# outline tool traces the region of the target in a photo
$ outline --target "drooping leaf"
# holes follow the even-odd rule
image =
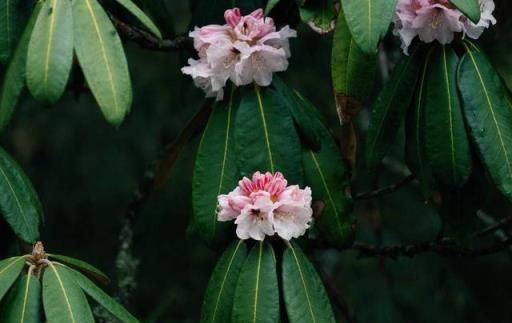
[[[7,292],[16,280],[25,266],[25,257],[13,257],[0,261],[0,301],[4,297]]]
[[[305,256],[299,246],[294,243],[290,243],[284,253],[282,264],[283,293],[287,312],[290,323],[325,322],[336,322],[329,299],[325,290],[323,284],[314,267]]]
[[[405,157],[408,166],[415,175],[419,182],[422,195],[424,199],[428,199],[431,194],[432,179],[431,170],[426,158],[425,145],[425,100],[427,91],[426,87],[427,83],[427,76],[430,65],[432,51],[428,52],[422,65],[421,73],[418,81],[418,85],[415,93],[415,97],[408,112],[406,126],[406,150]]]
[[[234,232],[231,223],[222,223],[217,220],[217,195],[226,194],[236,187],[239,179],[234,148],[234,132],[235,114],[240,100],[233,87],[230,97],[224,101],[217,103],[212,112],[206,128],[203,133],[197,156],[194,170],[192,198],[194,211],[190,228],[204,241],[216,244],[226,240],[230,233]]]
[[[353,220],[350,214],[352,207],[351,199],[348,195],[349,187],[349,177],[346,165],[342,158],[342,154],[332,136],[325,127],[322,133],[322,143],[321,150],[317,152],[308,150],[304,150],[302,155],[305,175],[305,185],[311,187],[314,200],[321,200],[324,204],[324,208],[318,219],[317,217],[315,224],[323,240],[338,246],[344,246],[351,242],[353,238]]]
[[[0,213],[16,234],[23,240],[30,243],[34,243],[39,237],[39,225],[42,218],[42,209],[41,204],[33,187],[30,181],[23,171],[11,157],[0,147]]]
[[[359,111],[363,102],[367,97],[373,86],[377,62],[375,54],[367,54],[362,51],[356,43],[351,35],[343,13],[340,13],[337,20],[336,27],[333,39],[333,44],[331,64],[331,72],[338,114],[343,123],[350,122],[351,118],[356,115]]]
[[[161,33],[158,28],[148,16],[134,3],[130,0],[115,0],[133,15],[150,31],[157,37],[162,40],[162,36]]]
[[[139,322],[136,318],[131,315],[126,309],[107,294],[86,277],[79,272],[75,270],[61,266],[59,266],[60,270],[66,272],[82,290],[99,304],[112,314],[122,322],[129,323],[135,323]]]
[[[10,121],[13,113],[25,84],[26,68],[26,61],[28,45],[35,22],[42,6],[42,2],[38,2],[33,11],[31,18],[27,24],[9,64],[5,75],[0,93],[0,132],[4,130],[7,125]]]
[[[119,36],[106,13],[96,0],[74,0],[73,5],[74,33],[76,54],[89,86],[106,119],[114,125],[119,125],[129,111],[132,101],[132,93],[131,84],[126,57]]]
[[[366,140],[366,162],[368,167],[373,168],[380,162],[394,142],[398,130],[413,96],[416,82],[418,75],[420,50],[417,46],[409,56],[403,57],[394,70],[390,78],[381,91],[374,105]]]
[[[49,323],[68,323],[72,322],[89,323],[94,323],[94,319],[90,307],[84,294],[75,280],[68,270],[63,266],[56,264],[50,263],[46,269],[43,278],[43,302],[46,318]]]
[[[60,255],[52,254],[48,254],[49,259],[54,259],[81,272],[90,277],[106,285],[110,283],[110,278],[101,271],[93,266],[85,262],[71,257]]]
[[[505,91],[498,75],[484,55],[478,51],[468,48],[459,65],[459,73],[458,84],[463,100],[464,115],[470,130],[471,137],[485,166],[498,189],[508,198],[512,200],[512,109],[508,106],[505,95]]]
[[[38,278],[33,273],[33,271],[29,271],[27,275],[23,275],[18,281],[15,287],[12,288],[3,304],[3,308],[0,309],[0,323],[41,323],[41,284]]]
[[[64,92],[68,81],[71,69],[73,56],[73,23],[71,1],[53,0],[45,1],[36,21],[28,47],[27,60],[27,85],[32,95],[38,100],[52,104],[58,101]]]
[[[245,323],[249,322],[260,323],[277,323],[279,320],[279,296],[276,266],[272,248],[268,243],[262,241],[256,244],[249,254],[242,267],[237,283],[233,305],[232,319],[231,323]]]
[[[31,1],[9,0],[4,0],[0,2],[0,64],[5,64],[9,59],[13,53],[27,21],[30,16],[30,10],[32,9],[32,5]]]
[[[241,239],[233,243],[223,254],[219,260],[211,276],[204,298],[201,313],[201,323],[210,323],[217,322],[219,323],[230,322],[232,313],[235,290],[241,268],[247,256],[247,249],[245,244]]]
[[[299,9],[300,15],[302,20],[309,25],[312,29],[318,33],[323,34],[330,32],[334,29],[336,20],[336,16],[338,11],[336,7],[338,5],[337,1],[333,0],[318,0],[316,1],[305,1],[303,5]]]
[[[462,109],[457,88],[457,70],[459,59],[452,47],[441,46],[434,51],[426,87],[427,87],[425,106],[425,138],[426,156],[436,180],[447,187],[457,188],[466,182],[471,172],[472,162],[468,138],[462,113]]]
[[[235,142],[239,168],[243,176],[251,176],[256,171],[282,172],[290,183],[301,184],[303,175],[300,154],[301,148],[299,139],[294,126],[292,117],[285,101],[275,90],[269,87],[263,88],[256,87],[243,93],[235,123]]]
[[[305,105],[305,102],[299,97],[298,92],[288,87],[288,85],[275,75],[272,83],[276,89],[283,98],[287,102],[287,106],[290,110],[291,114],[296,125],[301,138],[307,146],[311,147],[314,151],[318,151],[321,147],[320,134],[322,126],[321,122],[317,119]]]
[[[389,26],[396,7],[397,0],[342,0],[342,4],[348,26],[355,41],[365,53],[376,53],[379,42],[387,32]]]
[[[475,23],[477,24],[479,22],[480,18],[481,11],[480,6],[480,1],[478,0],[450,0],[450,2],[462,12],[471,20]]]

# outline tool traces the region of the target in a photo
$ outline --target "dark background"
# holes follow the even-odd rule
[[[75,98],[71,91],[55,106],[44,106],[25,96],[7,132],[1,135],[0,142],[19,162],[32,180],[44,206],[45,214],[42,238],[48,252],[64,254],[86,260],[103,270],[115,280],[109,291],[116,292],[116,256],[119,246],[118,237],[121,221],[134,192],[148,165],[157,158],[163,145],[173,140],[187,122],[203,106],[203,95],[179,70],[190,53],[162,53],[144,50],[128,42],[126,47],[134,89],[134,105],[125,122],[117,129],[106,123],[90,95],[86,93]],[[474,259],[442,257],[432,254],[396,259],[361,258],[354,252],[320,251],[312,253],[313,259],[332,279],[360,322],[512,322],[512,250],[495,255]],[[196,135],[178,160],[166,184],[151,196],[135,223],[134,253],[140,263],[130,309],[145,322],[197,322],[204,290],[218,254],[186,234],[191,210],[191,177],[198,140]],[[356,204],[356,215],[359,219],[358,240],[384,245],[407,244],[435,239],[441,227],[439,217],[434,208],[422,202],[417,185],[413,184],[384,198]],[[320,36],[301,23],[297,28],[300,36],[292,42],[292,57],[289,70],[282,76],[313,102],[327,116],[335,132],[337,124],[330,79],[331,35]],[[481,42],[510,85],[512,25],[503,0],[497,13],[498,23]],[[385,159],[378,179],[371,178],[361,169],[356,172],[354,190],[363,191],[395,182],[410,173],[403,161],[403,139],[398,139],[394,154]],[[189,28],[191,14],[187,0],[161,1],[166,3],[169,13],[165,22],[168,34],[185,34]],[[486,213],[497,219],[510,214],[510,207],[495,193],[489,192]],[[19,252],[18,246],[5,223],[0,222],[0,253],[2,257]],[[390,35],[386,40],[381,60],[392,66],[399,55],[397,40]],[[368,108],[358,118],[359,132],[364,133],[368,120]],[[385,66],[380,68],[375,93],[389,73]],[[295,21],[292,12],[286,20]]]

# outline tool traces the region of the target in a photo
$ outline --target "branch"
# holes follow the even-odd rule
[[[111,14],[109,15],[115,27],[123,38],[135,42],[142,48],[155,51],[170,52],[191,48],[191,42],[188,36],[179,36],[174,39],[167,39],[161,40],[154,36],[150,33],[137,27],[124,22]]]
[[[493,224],[489,226],[475,235],[477,237],[481,237],[499,230],[507,226],[512,224],[512,216],[508,216]]]
[[[349,307],[346,301],[342,295],[336,287],[336,285],[332,278],[323,271],[319,269],[318,271],[330,297],[334,301],[334,305],[339,308],[348,323],[356,323],[358,322],[356,317],[352,310]]]
[[[378,189],[373,191],[361,193],[356,195],[354,198],[356,200],[363,200],[370,199],[392,193],[398,190],[404,186],[405,186],[414,180],[415,178],[413,174],[411,174],[398,182],[386,187]]]

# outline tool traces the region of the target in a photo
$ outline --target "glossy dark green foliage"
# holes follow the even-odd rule
[[[277,91],[269,87],[261,88],[257,86],[248,89],[243,93],[235,123],[235,135],[236,153],[239,168],[243,176],[250,176],[257,171],[283,172],[289,183],[301,184],[303,180],[303,173],[300,155],[301,151],[300,141],[294,125],[294,122],[286,101]]]
[[[461,11],[471,20],[476,24],[479,22],[481,13],[480,5],[480,1],[478,0],[450,0],[451,3]]]
[[[122,6],[135,17],[154,35],[159,39],[162,39],[162,35],[159,29],[147,15],[134,3],[130,0],[115,0]]]
[[[0,64],[6,64],[14,52],[31,12],[34,2],[25,0],[4,0],[0,2]]]
[[[192,196],[194,212],[190,226],[191,230],[205,242],[216,244],[231,236],[234,231],[231,223],[224,223],[217,221],[217,196],[221,194],[227,194],[237,186],[239,175],[236,162],[234,130],[235,126],[235,116],[240,100],[238,92],[233,89],[228,97],[214,106],[206,128],[203,133],[196,159],[194,171]]]
[[[0,261],[0,301],[4,297],[7,292],[16,280],[25,266],[25,257],[13,257]]]
[[[505,90],[500,78],[484,54],[467,46],[466,51],[460,63],[458,83],[463,100],[464,113],[470,132],[471,138],[474,143],[482,161],[497,187],[508,199],[512,199],[512,110],[508,104]]]
[[[205,294],[201,311],[201,323],[226,323],[230,322],[232,313],[235,291],[241,268],[247,256],[247,248],[245,244],[241,239],[232,243],[221,256],[216,265],[210,278],[207,289]]]
[[[422,52],[419,46],[412,49],[409,56],[404,56],[393,71],[391,76],[380,93],[373,107],[371,118],[366,140],[366,163],[369,168],[375,168],[386,154],[394,143],[395,138],[399,128],[414,94],[415,85],[418,78],[420,57]]]
[[[42,207],[37,195],[30,181],[23,171],[11,157],[0,147],[0,213],[18,236],[23,240],[29,243],[34,243],[39,237],[39,226],[43,216]]]
[[[319,0],[315,1],[304,1],[299,10],[302,21],[309,25],[313,30],[317,32],[322,34],[327,33],[333,30],[335,25],[337,13],[338,13],[337,7],[338,3],[334,0]]]
[[[55,260],[75,269],[100,282],[106,285],[110,283],[110,279],[103,272],[91,265],[81,260],[66,256],[53,254],[48,254],[49,258]]]
[[[377,46],[386,33],[391,22],[394,12],[396,6],[397,0],[341,0],[346,19],[354,40],[364,52],[372,54],[377,52]]]
[[[282,286],[286,309],[290,323],[326,322],[336,322],[331,305],[323,284],[314,267],[309,261],[298,245],[294,243],[290,243],[283,256],[282,265]]]
[[[267,242],[258,242],[252,249],[242,267],[237,283],[233,305],[232,319],[231,323],[245,323],[249,322],[260,323],[277,323],[279,320],[279,296],[276,263],[272,247]]]
[[[0,310],[0,323],[41,323],[41,306],[42,302],[41,293],[41,283],[31,270],[29,273],[22,276],[10,290]]]
[[[457,71],[459,58],[453,49],[447,46],[440,46],[433,52],[426,86],[425,109],[425,137],[426,157],[435,178],[438,183],[450,188],[459,188],[467,181],[472,169],[472,159],[467,134],[457,87]]]

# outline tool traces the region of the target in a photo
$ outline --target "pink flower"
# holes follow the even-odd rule
[[[311,196],[311,190],[307,187],[301,190],[298,185],[287,186],[287,181],[282,174],[278,172],[274,174],[256,172],[251,179],[245,177],[239,181],[239,186],[229,194],[218,196],[218,221],[224,221],[235,220],[237,236],[241,239],[248,239],[263,240],[266,235],[272,236],[276,233],[282,238],[288,240],[299,237],[304,234],[309,227],[312,219]]]
[[[447,44],[453,41],[454,37],[454,33],[462,32],[464,36],[476,39],[481,35],[483,31],[496,21],[492,14],[495,8],[493,0],[480,0],[481,10],[481,19],[477,25],[472,22],[457,9],[450,4],[447,0],[399,0],[396,9],[394,20],[395,26],[394,33],[400,36],[402,43],[402,48],[406,54],[407,50],[413,39],[417,36],[424,42],[428,43],[436,40],[442,44]]]
[[[194,46],[198,53],[200,60],[189,60],[190,65],[181,69],[183,73],[192,76],[196,85],[205,91],[207,97],[215,97],[219,100],[223,99],[223,88],[229,79],[237,86],[247,85],[254,82],[262,86],[271,85],[273,73],[287,70],[290,55],[289,38],[296,37],[296,32],[287,26],[277,32],[273,19],[264,17],[263,9],[257,10],[246,16],[241,16],[239,8],[227,10],[224,15],[226,25],[209,25],[200,28],[196,27],[189,35],[194,39]]]

